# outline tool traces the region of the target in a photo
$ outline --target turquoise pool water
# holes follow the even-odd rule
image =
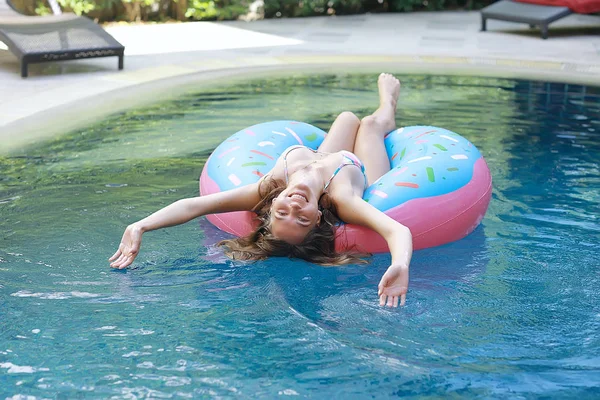
[[[327,128],[337,112],[348,109],[364,116],[376,106],[375,74],[293,76],[201,90],[171,101],[116,115],[94,125],[0,159],[0,398],[263,398],[292,397],[328,399],[417,397],[494,398],[597,398],[600,394],[600,258],[598,251],[600,232],[600,88],[486,78],[403,76],[400,125],[432,124],[453,130],[469,138],[486,157],[494,178],[494,193],[487,216],[476,231],[462,241],[414,253],[410,289],[406,307],[391,310],[377,306],[376,286],[389,261],[389,255],[375,255],[368,266],[324,268],[282,258],[244,265],[227,260],[211,245],[225,236],[203,220],[148,234],[133,269],[112,272],[106,260],[114,251],[126,225],[179,198],[195,195],[203,162],[217,144],[236,130],[265,120],[293,118]]]

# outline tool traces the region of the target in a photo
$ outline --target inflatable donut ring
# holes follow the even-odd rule
[[[463,137],[446,129],[429,126],[413,126],[396,129],[385,136],[385,144],[392,169],[366,189],[363,199],[410,229],[413,236],[413,246],[415,250],[445,244],[462,238],[474,230],[483,219],[491,198],[492,186],[490,171],[484,159],[475,146]],[[200,194],[205,195],[231,189],[254,182],[272,169],[277,159],[288,147],[298,144],[317,149],[327,133],[309,124],[292,121],[274,121],[255,125],[237,132],[217,147],[206,162],[200,178]],[[341,250],[352,249],[365,252],[377,253],[389,251],[385,240],[373,231],[356,225],[344,224],[338,228],[336,236],[336,249]],[[208,215],[208,220],[222,230],[238,236],[248,235],[255,226],[254,213],[245,211]]]

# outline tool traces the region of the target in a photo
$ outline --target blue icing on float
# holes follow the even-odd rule
[[[215,149],[207,164],[207,172],[209,177],[216,182],[221,191],[229,190],[247,184],[255,182],[263,175],[270,171],[274,166],[277,160],[284,150],[293,145],[301,144],[317,150],[324,138],[326,133],[320,129],[309,124],[295,121],[274,121],[255,125],[239,131],[227,139]]]
[[[482,156],[479,152],[466,138],[446,129],[429,126],[410,126],[392,131],[385,137],[385,144],[392,169],[366,189],[363,198],[379,209],[384,211],[410,200],[441,195],[455,191],[468,183],[473,175],[474,162]],[[288,147],[299,144],[315,149],[322,143],[326,133],[320,129],[309,124],[295,121],[274,121],[255,125],[235,133],[215,149],[207,166],[209,177],[214,180],[222,191],[228,190],[255,182],[273,168],[278,158]]]
[[[411,126],[394,130],[385,137],[385,144],[391,166],[391,170],[365,190],[364,199],[377,208],[384,211],[410,200],[420,198],[437,196],[455,191],[467,184],[471,180],[475,163],[482,155],[466,138],[446,129],[429,126]]]

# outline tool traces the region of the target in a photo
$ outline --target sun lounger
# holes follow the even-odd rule
[[[492,19],[516,22],[527,23],[532,27],[539,26],[541,30],[541,35],[543,39],[547,39],[548,35],[548,25],[553,22],[572,13],[568,7],[556,6],[551,6],[523,3],[510,0],[501,0],[481,10],[481,30],[486,32],[486,23],[488,19]]]
[[[118,68],[123,70],[124,47],[101,27],[88,18],[70,13],[50,16],[25,16],[14,10],[7,0],[0,0],[0,40],[6,44],[12,53],[20,59],[22,77],[28,77],[28,64],[55,61],[114,56],[118,57]]]

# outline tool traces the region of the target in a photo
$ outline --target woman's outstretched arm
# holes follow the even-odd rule
[[[216,213],[250,210],[260,201],[258,183],[248,185],[223,192],[197,197],[179,200],[143,219],[128,226],[123,235],[118,249],[113,256],[109,259],[111,267],[121,269],[125,268],[133,262],[139,252],[143,233],[162,228],[182,224],[200,216]]]
[[[400,305],[404,304],[408,287],[409,273],[409,267],[413,252],[412,235],[409,229],[374,207],[355,194],[348,193],[344,200],[336,204],[338,215],[344,222],[364,226],[380,234],[387,242],[391,255],[391,265],[383,276],[378,287],[378,294],[380,298],[380,305],[397,306],[400,300]]]

